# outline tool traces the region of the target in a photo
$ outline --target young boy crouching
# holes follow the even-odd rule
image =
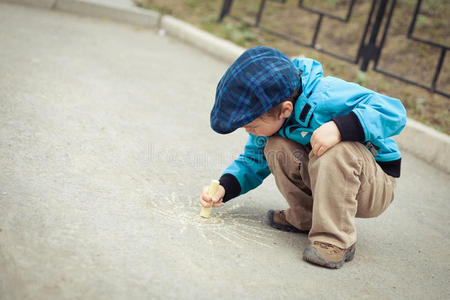
[[[244,151],[222,174],[218,192],[211,198],[207,193],[207,187],[203,188],[199,201],[203,207],[219,207],[229,200],[259,186],[270,173],[274,175],[277,186],[289,205],[286,211],[269,211],[269,222],[272,227],[286,231],[307,233],[310,243],[303,253],[303,260],[329,268],[339,268],[354,257],[356,238],[355,217],[369,218],[379,216],[393,200],[396,180],[400,175],[401,157],[397,144],[391,137],[400,133],[406,122],[406,112],[400,101],[374,92],[361,86],[332,77],[324,77],[321,65],[316,61],[306,58],[296,58],[292,60],[278,50],[266,47],[255,47],[244,52],[228,69],[218,84],[214,106],[211,113],[211,126],[217,133],[226,134],[242,127],[250,134]]]

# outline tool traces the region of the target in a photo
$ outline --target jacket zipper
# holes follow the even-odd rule
[[[373,155],[376,156],[378,155],[378,153],[375,147],[371,142],[367,142],[366,145],[366,146]]]

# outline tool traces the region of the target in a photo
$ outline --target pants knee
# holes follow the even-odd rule
[[[318,175],[320,171],[328,173],[341,174],[352,174],[358,177],[361,172],[363,158],[358,144],[354,142],[342,142],[337,144],[319,157],[315,156],[311,151],[310,155],[309,172],[313,177]]]
[[[358,149],[357,143],[353,142],[341,142],[326,151],[322,156],[318,157],[311,152],[310,157],[311,160],[316,160],[334,162],[338,161],[340,162],[345,161],[351,159],[356,159],[360,153],[360,149]]]

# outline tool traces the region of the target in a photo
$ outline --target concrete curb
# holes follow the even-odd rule
[[[27,5],[38,7],[51,9],[55,4],[57,0],[0,0],[0,2],[14,3],[18,4]]]
[[[140,26],[157,28],[165,30],[167,34],[192,45],[228,63],[232,63],[245,49],[234,44],[197,28],[192,25],[177,19],[171,16],[163,16],[156,12],[134,6],[131,0],[0,0],[1,1],[35,6],[75,13],[87,16],[105,18]],[[446,158],[450,150],[450,137],[409,118],[406,126],[400,135],[395,138],[402,150],[409,152],[413,154],[437,168],[445,172],[450,173],[450,160]]]
[[[162,16],[161,28],[165,30],[168,34],[203,50],[220,59],[230,63],[237,59],[245,50],[245,49],[234,44],[226,40],[217,37],[211,34],[197,28],[183,21],[177,19],[171,16]]]
[[[448,173],[450,173],[450,160],[448,156],[450,152],[450,136],[449,136],[434,129],[424,125],[412,119],[408,119],[406,126],[400,135],[395,138],[402,150],[412,153],[421,159],[429,163],[435,167]]]
[[[106,18],[114,21],[118,21],[128,23],[134,25],[146,27],[157,27],[160,21],[161,16],[159,13],[136,7],[130,2],[114,2],[103,0],[56,0],[55,9],[87,16],[94,17]]]

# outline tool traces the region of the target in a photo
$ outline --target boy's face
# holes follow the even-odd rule
[[[278,132],[283,125],[286,119],[289,118],[293,110],[293,105],[290,101],[286,101],[280,104],[281,108],[280,115],[276,117],[272,116],[265,116],[259,117],[253,121],[242,127],[248,132],[256,136],[270,136]]]
[[[280,118],[266,117],[263,118],[259,117],[250,123],[242,127],[248,132],[256,136],[270,136],[274,134],[279,131],[279,130],[282,126],[285,120],[284,118]]]

